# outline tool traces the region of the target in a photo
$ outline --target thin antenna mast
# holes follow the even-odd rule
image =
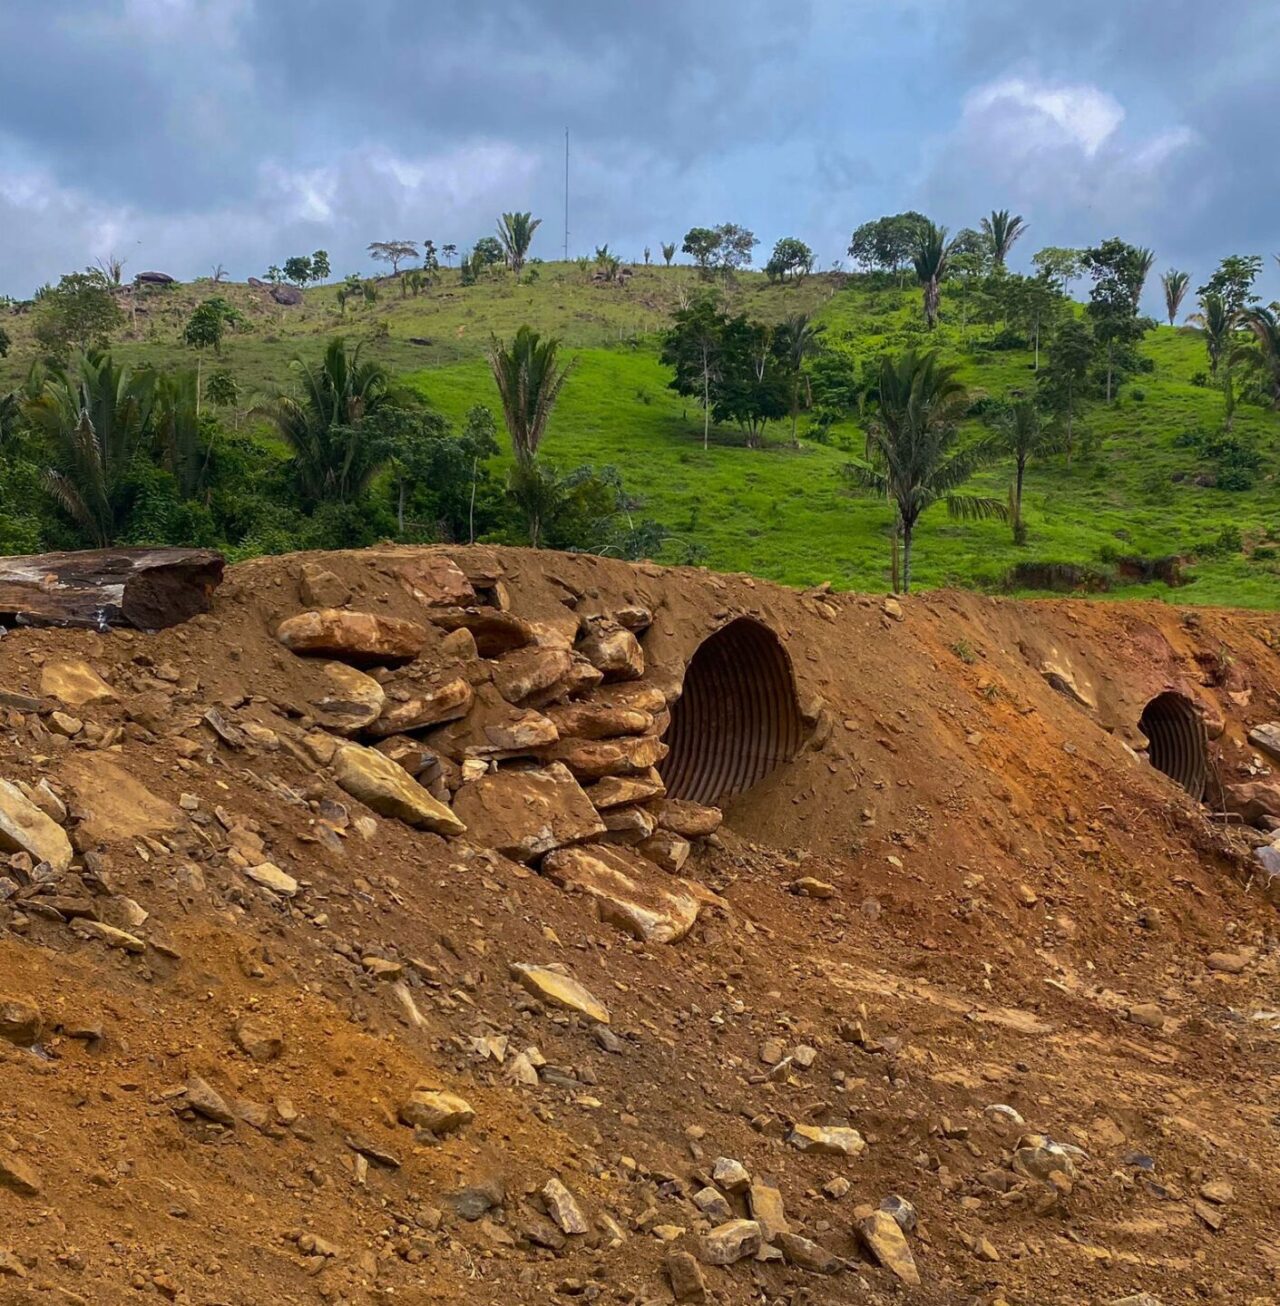
[[[568,263],[569,215],[569,132],[566,127],[565,134],[565,182],[564,205],[564,261]]]

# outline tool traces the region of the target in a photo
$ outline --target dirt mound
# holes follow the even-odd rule
[[[162,632],[14,629],[0,649],[0,1302],[501,1302],[840,1301],[946,1303],[1274,1302],[1280,1294],[1275,1155],[1280,792],[1268,743],[1280,741],[1278,632],[1266,616],[1143,605],[1021,604],[948,593],[901,601],[780,589],[752,579],[515,550],[390,549],[260,560],[230,569],[209,613]]]

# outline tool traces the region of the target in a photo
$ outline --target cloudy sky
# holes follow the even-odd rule
[[[780,235],[801,235],[826,265],[843,256],[852,227],[867,218],[913,206],[956,228],[994,207],[1011,207],[1031,222],[1021,257],[1046,244],[1083,244],[1112,234],[1157,249],[1160,267],[1183,266],[1197,285],[1225,252],[1267,255],[1267,297],[1280,291],[1271,254],[1280,250],[1280,160],[1272,127],[1280,117],[1280,5],[1273,0],[1041,0],[466,0],[3,0],[0,4],[0,292],[26,296],[40,283],[111,252],[126,258],[128,272],[157,268],[188,279],[222,264],[238,279],[317,246],[329,249],[335,273],[368,270],[367,242],[391,237],[472,243],[503,209],[528,208],[545,219],[533,253],[558,258],[563,239],[563,130],[572,133],[570,254],[605,243],[631,258],[697,224],[742,221],[768,246]]]

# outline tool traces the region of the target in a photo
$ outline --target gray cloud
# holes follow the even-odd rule
[[[10,0],[0,11],[0,45],[8,54],[0,117],[0,290],[19,293],[110,250],[187,277],[222,262],[241,277],[303,249],[328,247],[336,269],[364,267],[364,244],[389,235],[467,242],[490,229],[501,208],[529,207],[546,217],[534,252],[558,254],[564,127],[574,136],[572,252],[605,242],[631,256],[698,223],[738,219],[756,228],[766,248],[779,234],[801,234],[826,263],[842,252],[852,226],[875,213],[922,204],[956,226],[1006,203],[1031,218],[1035,241],[1083,240],[1118,232],[1205,271],[1220,254],[1243,247],[1269,253],[1280,186],[1268,137],[1280,100],[1268,63],[1280,31],[1280,12],[1255,3],[1225,22],[1196,0],[1089,0],[1029,8],[1011,0],[654,0],[635,6],[587,0],[368,0],[358,8],[328,0]],[[1085,121],[1044,106],[1066,87],[1077,110],[1116,119],[1095,144]]]

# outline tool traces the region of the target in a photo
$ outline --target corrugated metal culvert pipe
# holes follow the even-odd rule
[[[1208,776],[1208,737],[1204,720],[1193,701],[1184,695],[1169,691],[1162,693],[1146,704],[1139,721],[1139,728],[1148,740],[1148,757],[1154,767],[1170,777],[1198,801],[1203,800]]]
[[[748,789],[798,753],[804,734],[790,658],[775,633],[765,624],[745,616],[730,622],[698,645],[686,671],[683,692],[672,709],[672,720],[665,739],[671,750],[660,768],[669,796],[712,805]]]

